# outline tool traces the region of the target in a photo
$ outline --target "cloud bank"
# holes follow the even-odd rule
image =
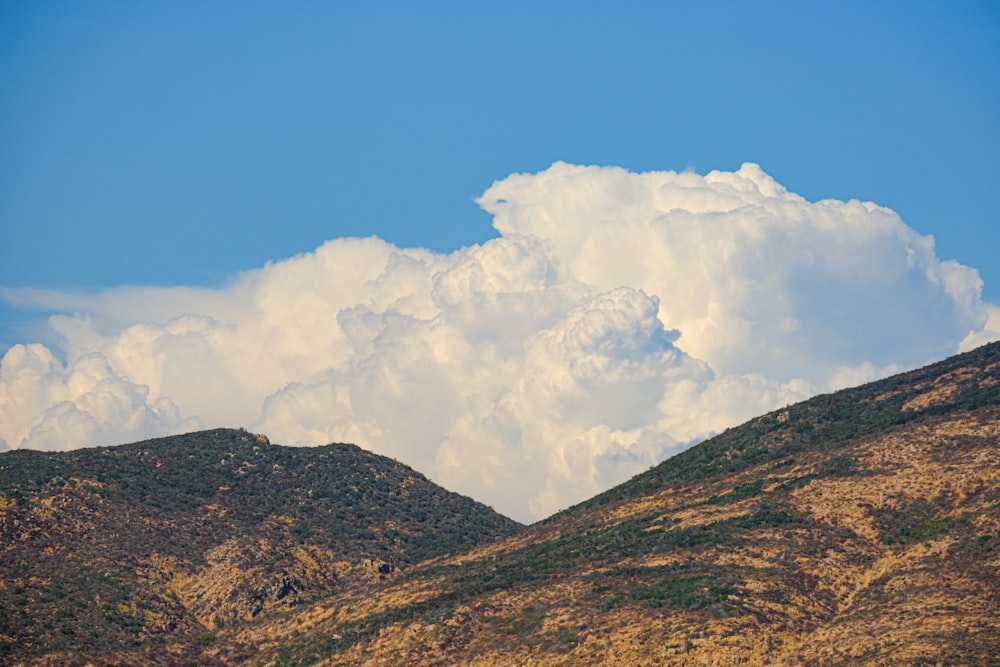
[[[395,247],[377,238],[333,240],[308,253],[241,274],[224,288],[120,288],[93,295],[6,289],[3,300],[58,310],[48,324],[65,341],[58,355],[42,344],[15,345],[0,361],[0,447],[58,449],[124,442],[204,427],[243,425],[285,445],[350,441],[408,463],[447,487],[473,496],[516,518],[532,521],[594,494],[729,426],[781,405],[925,363],[1000,337],[1000,308],[981,302],[977,271],[936,257],[932,238],[915,233],[891,210],[859,201],[809,201],[787,190],[752,163],[732,172],[690,173],[648,172],[557,163],[539,174],[514,174],[492,185],[477,202],[493,216],[499,238],[449,254]]]

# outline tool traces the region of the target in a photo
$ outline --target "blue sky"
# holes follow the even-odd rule
[[[730,426],[809,396],[874,379],[1000,339],[1000,188],[1000,12],[995,3],[801,2],[368,2],[11,2],[0,7],[0,448],[59,449],[114,444],[203,428],[243,426],[285,445],[351,442],[410,464],[436,481],[529,522],[594,494]]]
[[[896,210],[912,228],[936,238],[939,255],[977,268],[985,281],[985,297],[1000,301],[998,194],[1000,142],[1000,11],[994,3],[605,2],[483,3],[255,3],[7,2],[0,11],[0,216],[5,240],[0,251],[0,285],[91,289],[122,284],[220,284],[236,271],[309,250],[331,237],[375,234],[398,245],[448,251],[496,235],[473,200],[494,181],[514,172],[537,171],[557,160],[642,170],[735,169],[745,161],[757,162],[782,184],[807,198],[869,199]]]

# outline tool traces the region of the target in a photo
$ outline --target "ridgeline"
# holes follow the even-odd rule
[[[1,455],[3,660],[31,664],[364,665],[851,665],[992,664],[1000,652],[1000,342],[918,370],[773,411],[677,455],[614,489],[527,528],[465,498],[446,492],[399,463],[342,444],[308,450],[276,447],[242,431],[213,431],[113,448],[58,453],[12,452]]]

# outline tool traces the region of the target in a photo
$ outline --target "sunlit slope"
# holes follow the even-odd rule
[[[200,656],[229,664],[585,665],[718,664],[784,665],[991,664],[1000,652],[1000,346],[993,344],[929,367],[769,413],[690,450],[608,492],[511,537],[464,554],[435,558],[372,588],[348,587],[298,612],[217,635]]]

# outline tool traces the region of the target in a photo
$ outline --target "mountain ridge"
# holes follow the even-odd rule
[[[990,664],[1000,648],[1000,342],[919,369],[772,411],[716,436],[603,493],[525,528],[480,510],[481,539],[463,546],[445,529],[445,545],[357,565],[329,585],[280,605],[282,567],[269,570],[271,590],[255,581],[244,590],[272,592],[260,614],[227,617],[220,626],[203,613],[191,627],[71,654],[50,643],[29,651],[9,643],[7,658],[38,664],[252,664],[256,665],[413,664],[691,665]],[[193,576],[201,584],[172,580],[193,599],[226,600],[226,588],[248,555],[229,543],[217,554],[204,553]],[[301,518],[284,504],[280,513],[230,508],[269,520],[271,558],[322,544],[292,530]],[[0,455],[5,526],[15,502]],[[401,532],[367,526],[386,550]],[[31,482],[53,486],[53,478],[41,473]],[[46,588],[25,580],[27,592]],[[218,479],[200,481],[208,490]],[[0,542],[9,551],[8,532]]]

